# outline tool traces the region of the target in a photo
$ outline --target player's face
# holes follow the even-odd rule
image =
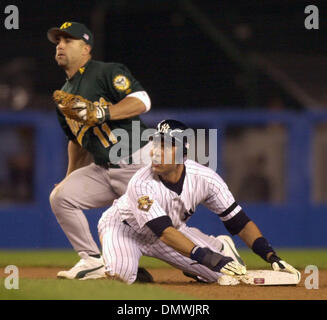
[[[165,174],[170,172],[176,169],[177,165],[175,160],[176,152],[176,147],[174,146],[170,143],[166,143],[163,141],[156,142],[154,139],[153,144],[153,146],[151,152],[152,165],[152,169],[155,173],[160,174]]]
[[[57,38],[57,42],[55,59],[60,67],[67,69],[78,64],[82,60],[85,53],[85,45],[86,47],[85,41],[61,36]]]

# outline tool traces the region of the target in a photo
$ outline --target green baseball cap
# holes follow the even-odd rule
[[[80,39],[91,46],[93,46],[93,35],[89,29],[83,24],[75,22],[64,22],[59,28],[57,27],[50,28],[47,33],[48,40],[56,44],[57,42],[57,37],[61,35],[68,36],[75,39]]]

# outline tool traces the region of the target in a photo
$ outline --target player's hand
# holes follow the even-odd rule
[[[90,107],[86,102],[82,101],[79,101],[75,102],[72,108],[73,109],[75,110],[79,118],[83,121],[87,123],[90,121],[91,116],[93,120],[95,115],[97,123],[101,124],[105,121],[110,119],[109,106],[108,102],[103,98],[100,98],[99,102],[95,102],[93,103],[94,109],[90,111]]]
[[[226,275],[235,276],[245,275],[246,273],[246,267],[233,260],[225,264],[220,270],[220,272]],[[226,257],[226,258],[231,259],[230,257]]]
[[[272,254],[269,258],[268,260],[271,264],[273,270],[276,271],[283,271],[291,273],[296,275],[300,278],[301,277],[301,273],[296,269],[292,266],[274,254]]]

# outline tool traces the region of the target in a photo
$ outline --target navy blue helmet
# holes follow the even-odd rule
[[[189,143],[187,141],[187,135],[184,131],[188,129],[189,129],[185,124],[181,122],[176,120],[168,119],[169,120],[164,120],[160,122],[157,126],[157,130],[154,134],[153,137],[163,136],[164,137],[170,139],[173,143],[174,145],[179,146],[183,146],[183,154],[186,154],[189,147]]]

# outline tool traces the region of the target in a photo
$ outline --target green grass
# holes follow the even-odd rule
[[[308,249],[304,250],[302,249],[284,249],[276,250],[279,257],[281,258],[296,268],[300,269],[304,269],[307,265],[314,265],[321,269],[327,269],[327,248],[325,249]],[[245,262],[248,269],[265,269],[270,266],[258,256],[249,250],[239,250],[241,256]]]
[[[4,267],[8,265],[15,265],[19,267],[56,267],[69,268],[79,261],[79,257],[74,251],[70,250],[36,250],[32,251],[12,250],[0,250],[0,267]],[[158,268],[169,267],[169,265],[159,260],[147,257],[142,257],[140,263],[141,266],[148,268]]]
[[[195,299],[195,297],[160,288],[152,284],[134,284],[130,286],[117,281],[101,280],[91,281],[44,279],[19,279],[19,290],[7,290],[4,285],[4,279],[0,276],[0,300],[89,300],[165,300],[182,300]],[[32,251],[2,250],[0,253],[0,267],[4,267],[8,265],[14,265],[18,267],[56,267],[69,268],[76,263],[79,259],[78,255],[73,251],[69,250],[38,250]],[[142,257],[141,265],[147,268],[156,268],[169,267],[169,265],[158,260],[146,257]]]
[[[8,290],[0,281],[0,300],[165,300],[169,299],[176,300],[185,300],[196,299],[193,297],[185,294],[163,289],[151,284],[137,284],[129,285],[116,281],[103,280],[87,281],[74,280],[38,279],[19,279],[19,289],[14,289]]]
[[[70,267],[76,263],[79,259],[78,255],[74,251],[68,250],[44,250],[27,251],[5,250],[0,250],[0,268],[12,264],[21,267],[61,267],[65,268]],[[327,269],[327,249],[308,249],[304,250],[296,249],[281,249],[276,251],[280,257],[297,268],[302,269],[309,265],[315,265],[319,268],[323,269]],[[250,269],[265,268],[269,267],[267,263],[251,251],[243,249],[239,251],[248,268]],[[162,268],[169,267],[169,265],[159,260],[147,257],[142,257],[140,261],[140,265],[147,268]]]
[[[0,276],[0,300],[54,300],[58,299],[63,300],[88,300],[92,299],[99,300],[107,299],[112,300],[174,300],[199,299],[189,295],[178,293],[177,292],[160,288],[153,284],[134,284],[130,286],[117,281],[102,280],[92,281],[67,280],[49,279],[19,279],[19,290],[7,290],[4,285],[5,281],[4,274]],[[0,267],[4,267],[8,265],[15,265],[18,267],[53,267],[68,268],[75,264],[79,259],[78,255],[74,251],[68,250],[38,250],[32,251],[0,250]],[[310,250],[290,250],[281,249],[277,251],[279,256],[298,269],[303,269],[308,265],[315,265],[321,269],[327,269],[327,250],[320,249]],[[238,250],[246,264],[248,269],[266,269],[270,266],[250,250]],[[159,260],[147,257],[142,257],[139,265],[148,268],[169,268],[169,265]]]

